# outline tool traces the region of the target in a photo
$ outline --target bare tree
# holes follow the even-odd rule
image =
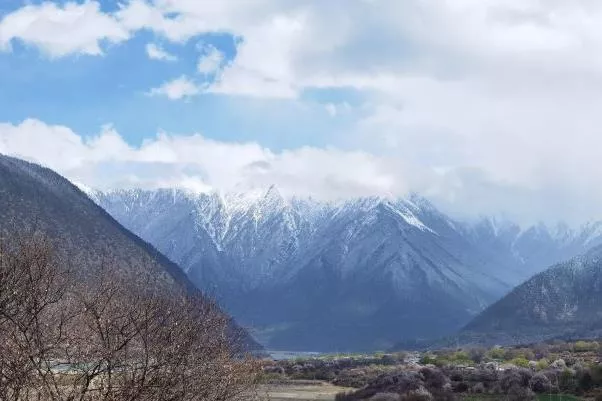
[[[66,330],[65,324],[68,313],[63,301],[70,284],[68,271],[65,264],[60,263],[49,240],[42,235],[16,236],[9,241],[5,240],[0,241],[0,376],[2,382],[0,398],[10,400],[19,400],[37,393],[37,384],[53,372],[53,355],[56,346],[65,340]]]
[[[25,239],[3,241],[0,252],[0,399],[16,401],[25,400],[79,401],[94,400],[144,400],[155,401],[234,400],[251,399],[259,366],[251,359],[242,357],[237,348],[228,317],[213,302],[198,294],[189,294],[155,272],[127,268],[116,263],[104,263],[102,267],[91,271],[68,269],[55,254],[49,241],[39,235]]]

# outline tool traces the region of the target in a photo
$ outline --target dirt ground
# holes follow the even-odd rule
[[[269,385],[262,388],[262,394],[265,400],[274,401],[313,401],[317,400],[322,401],[330,401],[334,400],[337,393],[346,391],[347,389],[341,387],[337,387],[330,384],[316,381],[317,382],[302,382],[286,384]]]

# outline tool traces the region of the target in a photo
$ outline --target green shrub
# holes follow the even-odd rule
[[[471,360],[470,357],[468,353],[464,351],[457,351],[449,358],[455,361],[469,361]]]
[[[508,362],[518,367],[527,368],[529,367],[529,361],[523,357],[516,357]]]
[[[599,344],[598,343],[594,341],[590,342],[582,341],[578,341],[574,344],[573,348],[575,352],[583,352],[594,351],[598,350],[599,346]]]
[[[543,358],[538,361],[537,360],[536,369],[539,370],[543,370],[548,368],[549,366],[549,362],[547,359]]]
[[[500,360],[504,359],[505,353],[504,349],[499,347],[494,347],[487,353],[488,355],[491,359]]]
[[[423,365],[431,364],[435,365],[437,363],[438,357],[433,354],[428,353],[430,354],[425,354],[421,357],[420,362]]]

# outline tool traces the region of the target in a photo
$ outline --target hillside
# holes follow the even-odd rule
[[[35,230],[45,233],[55,244],[57,250],[85,276],[86,271],[93,271],[105,265],[114,266],[125,269],[150,271],[176,291],[199,292],[178,266],[150,245],[122,226],[69,181],[50,170],[37,165],[13,158],[0,155],[0,231],[5,234]],[[246,341],[249,346],[255,347],[254,341],[246,336]]]
[[[468,334],[477,334],[523,342],[530,342],[551,337],[587,337],[600,335],[602,329],[602,247],[596,247],[583,255],[556,265],[535,276],[516,288],[503,298],[488,308],[465,327],[464,332]]]

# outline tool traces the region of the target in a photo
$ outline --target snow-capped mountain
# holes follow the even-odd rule
[[[155,246],[183,268],[196,285],[217,297],[238,320],[253,327],[269,347],[302,350],[320,350],[385,348],[403,338],[440,336],[460,328],[473,316],[518,284],[552,263],[572,257],[601,242],[602,224],[594,223],[575,231],[563,225],[552,228],[542,225],[523,229],[511,222],[489,218],[470,223],[457,221],[440,212],[426,199],[413,195],[405,199],[361,198],[331,203],[299,198],[287,199],[274,186],[266,190],[234,194],[208,193],[198,194],[176,189],[91,192],[90,196],[125,226]]]
[[[600,313],[602,306],[602,246],[598,246],[584,254],[551,267],[517,287],[507,295],[492,305],[467,325],[462,334],[477,339],[482,338],[499,343],[534,342],[561,336],[576,338],[594,337],[598,339],[602,331],[602,317]]]

